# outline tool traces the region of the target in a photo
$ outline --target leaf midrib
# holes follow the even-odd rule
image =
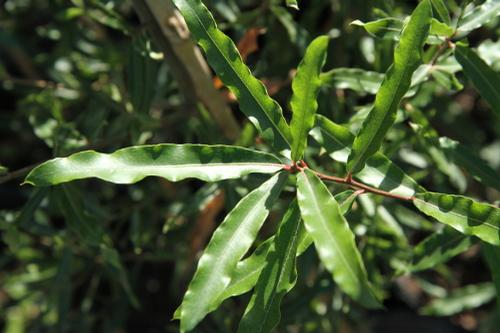
[[[277,130],[284,141],[290,146],[291,146],[289,141],[287,137],[282,133],[280,128],[273,121],[266,112],[265,108],[261,105],[260,100],[255,97],[252,90],[248,86],[245,80],[243,80],[238,72],[232,65],[230,60],[226,56],[224,52],[220,49],[218,45],[212,37],[207,28],[203,23],[195,10],[190,6],[192,12],[203,29],[215,48],[222,56],[226,62],[236,75],[240,81],[253,98],[254,100],[263,112],[270,123],[274,125],[276,131]],[[279,106],[278,104],[269,97],[271,101],[275,106]],[[240,57],[240,62],[242,59],[238,53],[238,57]],[[257,83],[262,84],[261,81]],[[252,74],[249,72],[250,76]],[[201,5],[203,5],[201,2],[200,0]]]
[[[339,254],[341,259],[347,268],[350,274],[353,278],[353,280],[359,281],[358,277],[356,275],[348,263],[346,258],[345,258],[344,254],[340,249],[334,236],[331,231],[328,227],[327,228],[328,224],[324,219],[322,213],[321,215],[321,210],[318,204],[318,200],[306,174],[304,174],[305,183],[307,183],[307,186],[309,191],[314,199],[313,201],[312,199],[313,204],[317,211],[323,226],[327,231],[331,239],[334,246]]]
[[[448,214],[465,219],[470,219],[474,222],[477,222],[481,225],[477,226],[472,226],[472,228],[476,228],[482,225],[488,226],[489,227],[499,232],[500,228],[500,227],[494,225],[486,221],[483,221],[474,217],[474,216],[463,215],[452,210],[451,210],[447,212],[443,212],[443,214]],[[420,201],[425,204],[430,206],[440,212],[441,212],[441,208],[437,205],[419,198],[415,198],[415,200]]]

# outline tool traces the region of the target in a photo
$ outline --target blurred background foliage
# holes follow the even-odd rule
[[[197,80],[190,83],[172,54],[165,52],[165,40],[139,14],[142,1],[66,0],[6,0],[0,6],[0,165],[0,329],[7,333],[38,332],[177,332],[178,324],[171,319],[191,277],[199,255],[215,227],[241,197],[263,180],[258,175],[209,185],[190,180],[174,184],[152,177],[131,186],[114,185],[94,180],[81,181],[48,189],[20,186],[23,176],[35,165],[47,159],[86,149],[110,152],[125,146],[150,143],[229,143],[266,149],[239,111],[234,99],[214,77],[206,91],[218,89],[227,121],[217,120],[216,110],[195,93]],[[491,278],[478,246],[471,242],[462,248],[463,253],[425,271],[404,275],[404,266],[411,262],[413,246],[439,228],[409,207],[397,207],[390,201],[366,195],[359,198],[350,214],[371,279],[385,298],[386,310],[369,312],[348,301],[335,286],[311,249],[299,259],[300,273],[297,286],[284,301],[279,332],[498,332],[500,325]],[[300,1],[300,11],[287,8],[281,0],[205,0],[220,26],[236,43],[254,74],[265,81],[270,93],[284,106],[285,117],[289,119],[290,79],[309,41],[323,33],[332,37],[326,68],[350,67],[383,73],[392,62],[394,39],[370,36],[363,29],[350,24],[353,20],[369,21],[383,17],[405,17],[416,5],[417,1],[375,0],[328,0]],[[444,72],[420,86],[411,104],[426,116],[422,121],[415,112],[413,121],[422,127],[461,142],[488,162],[498,172],[500,165],[500,121],[459,72],[458,79]],[[445,154],[417,138],[407,119],[402,116],[389,134],[385,153],[429,190],[466,194],[484,201],[499,203],[500,193],[483,185],[446,158]],[[374,95],[342,88],[341,83],[321,90],[318,113],[357,129]],[[196,332],[233,332],[248,300],[248,295],[227,301],[198,327]],[[469,42],[494,69],[500,70],[499,21],[495,19],[469,35]],[[307,151],[307,160],[341,175],[344,167],[322,155],[314,146]],[[284,208],[281,203],[264,228],[261,240],[271,233]],[[457,14],[465,4],[459,1],[447,0],[450,11]]]

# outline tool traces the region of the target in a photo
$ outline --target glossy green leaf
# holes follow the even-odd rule
[[[449,225],[465,235],[472,236],[476,236],[486,242],[496,245],[500,245],[500,209],[483,203],[476,202],[469,198],[461,196],[437,193],[429,192],[417,194],[414,203],[419,210],[445,224]]]
[[[274,236],[270,236],[266,241],[259,245],[252,255],[238,263],[234,272],[231,278],[231,282],[220,299],[220,301],[214,309],[218,307],[222,301],[230,297],[241,295],[251,290],[255,285],[261,271],[266,264],[266,255],[274,241]],[[354,201],[358,194],[351,190],[347,190],[335,195],[335,199],[339,202],[341,213],[344,215],[350,210]],[[298,243],[297,256],[299,256],[309,248],[313,241],[302,226],[299,231],[298,238]]]
[[[287,6],[297,10],[299,9],[298,5],[298,1],[296,0],[286,0],[286,4]]]
[[[308,133],[314,125],[315,120],[314,118],[318,107],[317,98],[321,85],[320,74],[326,60],[329,36],[321,36],[312,41],[307,49],[303,58],[297,69],[297,73],[292,82],[292,89],[293,93],[290,104],[293,115],[290,125],[290,129],[292,137],[292,151],[291,155],[293,162],[301,159],[307,146],[307,141]]]
[[[258,129],[264,139],[279,151],[290,148],[291,140],[290,130],[283,116],[281,108],[277,102],[270,98],[263,84],[252,75],[249,68],[244,64],[238,51],[232,40],[217,28],[215,21],[210,13],[200,0],[174,0],[175,4],[179,9],[185,19],[190,31],[207,55],[208,61],[224,84],[236,95],[242,111]]]
[[[156,145],[135,146],[118,150],[110,154],[105,154],[92,151],[85,151],[77,153],[65,158],[58,158],[45,162],[30,172],[26,178],[25,183],[37,186],[49,186],[74,180],[94,177],[110,182],[122,184],[128,184],[137,182],[148,176],[159,176],[171,181],[178,181],[188,178],[196,178],[206,181],[215,181],[240,177],[252,173],[273,173],[281,169],[280,161],[272,155],[244,148],[220,145],[176,144],[160,144]]]
[[[484,25],[494,18],[500,15],[500,0],[487,0],[481,5],[476,7],[472,10],[463,16],[458,23],[458,27],[457,31],[460,33],[467,33]]]
[[[494,246],[484,243],[481,246],[482,252],[485,260],[491,273],[492,278],[494,283],[497,294],[497,308],[500,308],[500,246]]]
[[[336,68],[321,74],[320,77],[323,85],[334,87],[338,89],[350,89],[363,94],[375,94],[379,89],[384,77],[381,73],[355,68]]]
[[[321,261],[332,274],[334,280],[344,292],[358,302],[369,308],[376,308],[381,306],[373,294],[361,256],[356,246],[354,235],[342,214],[338,204],[327,188],[317,176],[311,171],[307,169],[297,175],[297,196],[303,220],[307,231],[313,240]]]
[[[429,269],[446,262],[455,256],[467,250],[476,242],[473,238],[465,236],[461,233],[454,230],[453,228],[445,227],[442,231],[434,233],[415,246],[413,252],[412,264],[408,269],[409,272],[415,272]]]
[[[465,46],[457,45],[455,49],[455,55],[457,60],[461,64],[465,74],[472,82],[480,94],[488,103],[496,114],[500,116],[500,75],[494,71],[471,49]],[[500,0],[499,3],[498,1],[500,11]]]
[[[180,310],[181,332],[191,331],[213,308],[213,303],[217,302],[231,282],[231,276],[238,262],[251,246],[258,232],[268,215],[272,205],[278,196],[287,177],[287,173],[279,173],[244,197],[227,216],[214,233],[199,261],[197,269],[185,295]]]
[[[431,0],[432,6],[434,10],[434,12],[441,22],[445,23],[445,24],[449,25],[451,24],[451,20],[449,12],[443,0]]]
[[[428,0],[423,0],[413,12],[409,22],[406,26],[402,33],[400,41],[394,53],[394,62],[387,72],[384,80],[376,97],[373,109],[365,120],[361,129],[354,141],[348,160],[347,167],[348,172],[353,173],[359,172],[364,166],[367,159],[379,150],[386,133],[395,121],[396,112],[400,102],[410,86],[413,72],[416,70],[421,61],[421,51],[428,34],[431,18],[431,7]]]
[[[300,210],[295,199],[289,207],[280,225],[280,227],[268,252],[266,258],[266,264],[259,276],[254,292],[242,318],[240,322],[238,332],[245,333],[269,333],[279,323],[281,315],[280,310],[280,303],[285,294],[291,290],[295,284],[297,275],[296,272],[295,260],[299,238],[300,224]]]
[[[479,156],[470,149],[456,141],[442,136],[439,140],[439,146],[444,152],[448,158],[464,169],[484,185],[494,188],[500,192],[500,178],[495,170],[491,167]]]
[[[415,181],[381,153],[376,153],[368,159],[364,168],[354,176],[365,183],[392,193],[407,196],[413,196],[415,193],[425,191]],[[345,164],[355,137],[348,129],[340,125],[336,124],[322,115],[316,115],[316,127],[310,133],[316,141],[323,147],[332,159]]]
[[[493,300],[496,294],[494,285],[488,282],[479,284],[471,285],[458,289],[454,290],[445,298],[433,300],[432,302],[421,309],[421,313],[425,315],[442,316],[450,316],[468,310],[474,309]]]
[[[402,20],[395,18],[385,18],[369,22],[364,22],[357,20],[351,22],[351,25],[362,27],[367,32],[374,37],[383,39],[398,40],[402,30],[404,26],[404,22]]]
[[[452,27],[445,23],[443,23],[433,18],[432,17],[431,24],[429,34],[434,35],[436,35],[442,37],[450,37],[454,34],[455,30]]]

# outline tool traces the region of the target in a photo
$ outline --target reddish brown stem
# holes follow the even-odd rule
[[[345,184],[355,189],[359,189],[368,192],[400,200],[409,201],[414,201],[414,196],[408,197],[395,194],[375,188],[362,183],[352,179],[352,176],[344,178],[334,176],[326,175],[314,170],[310,170],[313,172],[320,178],[324,180],[331,181],[338,183]]]

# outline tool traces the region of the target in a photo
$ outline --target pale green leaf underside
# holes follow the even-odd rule
[[[442,231],[434,233],[415,246],[413,252],[412,264],[408,269],[409,272],[416,272],[432,268],[438,265],[446,262],[455,256],[469,249],[475,242],[474,238],[468,237],[450,227],[445,227]]]
[[[231,281],[231,276],[238,262],[251,246],[258,232],[268,215],[273,203],[277,198],[287,177],[286,173],[279,173],[244,197],[226,217],[214,233],[199,261],[197,269],[185,295],[180,310],[181,332],[191,331],[213,308],[213,304],[217,302]]]
[[[457,60],[461,64],[465,74],[472,82],[480,94],[488,103],[496,114],[500,117],[500,75],[492,69],[472,50],[464,46],[457,45],[455,49],[455,55]]]
[[[224,179],[238,178],[251,173],[275,173],[281,169],[280,161],[274,155],[239,147],[219,145],[177,144],[160,144],[156,145],[135,146],[121,149],[109,154],[100,153],[93,151],[83,151],[64,158],[57,158],[46,162],[37,167],[28,174],[25,182],[37,186],[49,186],[74,180],[94,177],[107,181],[120,184],[128,184],[137,182],[148,176],[155,176],[162,177],[170,181],[178,181],[188,178],[195,178],[205,181],[218,181]]]
[[[500,14],[500,0],[488,0],[483,4],[477,7],[462,17],[458,25],[458,29],[457,29],[459,33],[467,33],[482,26]]]
[[[365,120],[361,129],[354,141],[352,149],[349,155],[347,166],[348,171],[353,174],[358,172],[363,168],[366,161],[369,157],[379,150],[385,135],[394,122],[397,109],[402,98],[405,94],[410,86],[413,72],[416,70],[421,61],[421,51],[428,34],[431,18],[431,7],[428,0],[423,0],[417,7],[412,14],[409,22],[403,30],[399,43],[394,53],[394,62],[387,72],[379,91],[376,96],[374,106],[368,116]]]
[[[470,236],[475,236],[486,242],[495,245],[500,245],[500,209],[483,203],[476,202],[469,198],[461,196],[437,193],[429,192],[417,194],[414,203],[419,210],[445,224],[449,225],[465,235]]]
[[[293,8],[297,10],[299,9],[298,2],[297,0],[286,0],[286,5],[289,7]]]
[[[266,257],[266,264],[259,276],[254,292],[241,321],[240,321],[238,333],[269,333],[279,322],[281,317],[280,310],[280,304],[282,299],[287,292],[292,289],[296,281],[296,273],[295,260],[299,238],[300,224],[300,211],[295,199],[289,207],[281,223],[276,236]]]
[[[431,303],[421,309],[421,313],[425,315],[442,316],[450,316],[467,310],[474,309],[493,300],[496,294],[494,285],[491,282],[481,283],[482,284],[469,285],[453,291],[445,298],[433,300]]]
[[[363,169],[354,176],[365,183],[389,192],[405,196],[413,196],[415,193],[425,191],[410,176],[405,173],[389,159],[381,153],[376,153],[368,159]],[[316,115],[316,124],[318,127],[313,129],[310,134],[326,151],[332,159],[345,164],[355,137],[348,129],[333,122],[321,115]]]
[[[250,69],[244,64],[236,47],[230,38],[218,29],[212,15],[200,0],[173,0],[184,17],[191,32],[206,54],[210,65],[222,81],[236,96],[242,111],[259,130],[263,138],[271,144],[274,149],[281,151],[290,148],[291,142],[290,130],[283,116],[281,106],[269,96],[263,84],[252,75]]]
[[[376,308],[381,306],[373,294],[367,278],[367,274],[355,242],[354,236],[341,212],[338,204],[327,188],[313,172],[307,169],[297,175],[297,196],[303,220],[307,231],[313,240],[321,261],[332,274],[334,280],[343,291],[355,300],[367,307]]]
[[[292,137],[292,151],[291,155],[293,162],[301,159],[307,146],[307,139],[309,130],[314,126],[314,117],[318,107],[317,98],[321,85],[320,75],[323,66],[326,60],[327,50],[329,40],[328,36],[321,36],[312,41],[306,50],[304,57],[297,69],[297,73],[292,82],[292,89],[293,93],[290,104],[293,115],[290,125],[290,129]]]

